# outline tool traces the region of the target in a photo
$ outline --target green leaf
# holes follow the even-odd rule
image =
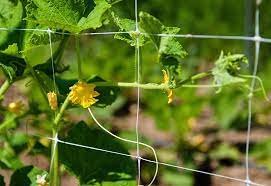
[[[21,52],[25,55],[29,55],[28,53],[32,51],[32,50],[42,46],[49,45],[49,36],[48,32],[40,31],[27,31],[29,32],[25,32],[23,42],[23,48]],[[64,35],[57,34],[51,33],[51,40],[52,44],[56,42],[60,41],[64,39]],[[34,24],[28,24],[26,28],[37,29],[41,29],[46,30],[49,28],[47,27],[41,26]],[[45,48],[49,51],[49,46]],[[62,46],[57,46],[60,47],[64,47]]]
[[[48,173],[45,171],[32,166],[25,166],[27,167],[23,167],[15,171],[11,177],[10,186],[38,186],[37,182],[36,184],[38,174],[39,175],[41,176],[46,175],[47,177]]]
[[[20,26],[23,13],[23,7],[21,1],[7,0],[1,0],[0,9],[0,27],[3,28],[16,28]],[[20,34],[19,35],[17,31],[2,31],[1,29],[0,40],[0,49],[4,49],[9,45],[13,43],[18,38]]]
[[[53,81],[48,75],[41,71],[35,70],[37,79],[38,79],[40,85],[43,89],[43,91],[47,93],[50,92],[55,91],[54,83]]]
[[[139,16],[140,18],[140,28],[144,30],[143,31],[147,33],[151,39],[155,44],[158,48],[159,47],[161,38],[160,36],[152,35],[153,34],[159,34],[163,33],[164,27],[164,25],[156,18],[149,14],[145,12],[140,12]]]
[[[27,134],[21,132],[17,132],[15,133],[10,136],[9,137],[9,142],[11,146],[15,149],[16,153],[18,153],[18,149],[20,152],[22,149],[22,147],[26,146],[27,143],[29,139]]]
[[[0,132],[10,129],[11,129],[16,127],[18,123],[17,119],[17,115],[13,113],[7,112],[6,111],[4,119],[0,125]]]
[[[112,104],[117,98],[118,95],[120,90],[119,87],[113,86],[107,86],[101,87],[103,86],[98,86],[94,89],[100,94],[97,98],[99,101],[94,104],[94,106],[99,107],[105,107]],[[107,82],[98,76],[94,76],[90,78],[86,81],[89,83],[102,82]]]
[[[6,185],[4,179],[4,178],[1,174],[0,177],[0,186],[5,186]]]
[[[94,9],[90,13],[87,17],[88,18],[82,17],[78,23],[78,25],[81,29],[82,30],[86,30],[91,28],[94,29],[98,28],[102,26],[103,17],[105,12],[110,8],[111,8],[111,5],[109,4],[104,0],[96,0],[96,5]]]
[[[13,149],[11,148],[9,144],[5,144],[3,148],[0,149],[0,161],[4,166],[3,168],[17,169],[22,167],[23,165],[19,158],[17,156]]]
[[[35,167],[27,174],[27,176],[30,180],[31,181],[31,185],[29,186],[38,186],[40,185],[36,183],[37,181],[37,176],[39,176],[44,177],[48,184],[48,172]]]
[[[31,182],[31,181],[27,176],[27,175],[33,168],[33,166],[28,166],[17,170],[12,174],[10,182],[10,186],[22,186],[22,185],[26,186],[30,186]]]
[[[180,78],[181,74],[181,59],[185,57],[187,53],[182,46],[178,40],[174,37],[162,37],[160,42],[159,51],[159,61],[165,69],[167,69],[172,80]],[[177,34],[180,30],[179,28],[175,27],[165,27],[164,32],[166,34]]]
[[[179,33],[180,29],[181,28],[173,27],[167,27],[162,24],[158,19],[149,14],[144,12],[140,12],[140,26],[152,40],[158,50],[158,58],[160,63],[163,67],[163,68],[168,70],[170,77],[171,81],[180,78],[181,59],[185,57],[187,53],[184,49],[180,43],[176,38],[177,37],[169,36],[158,36],[155,34],[163,34],[174,35]]]
[[[9,46],[6,50],[2,51],[0,51],[0,66],[2,69],[5,75],[8,79],[11,82],[15,81],[18,78],[22,76],[26,67],[26,64],[23,58],[18,57],[19,55],[18,48],[16,44],[12,44],[14,45],[9,45]]]
[[[89,149],[72,146],[65,144],[59,143],[59,159],[62,164],[64,164],[68,171],[76,176],[80,181],[81,185],[92,185],[129,186],[133,186],[136,184],[135,179],[135,167],[134,163],[131,158],[113,154]],[[115,139],[109,135],[102,131],[94,128],[89,128],[84,122],[80,122],[70,130],[67,137],[61,139],[61,140],[69,142],[93,147],[101,149],[109,150],[127,154],[129,154],[127,150]]]
[[[95,2],[96,6],[93,7],[94,2],[90,2],[83,0],[34,0],[29,2],[26,8],[29,13],[27,17],[27,20],[37,23],[48,26],[51,28],[60,29],[74,33],[79,33],[82,31],[89,29],[95,29],[101,27],[102,25],[104,13],[112,6],[104,0],[96,0]],[[93,10],[90,9],[93,8]]]
[[[238,77],[236,76],[238,72],[241,68],[241,63],[247,64],[248,63],[247,59],[244,55],[240,54],[230,55],[232,54],[224,55],[223,50],[218,60],[215,62],[215,66],[212,71],[212,73],[214,77],[214,83],[221,86],[238,83],[246,82],[247,81],[243,78]]]
[[[121,18],[116,15],[112,12],[112,17],[113,21],[118,27],[120,32],[132,32],[130,33],[120,33],[116,34],[114,38],[117,39],[124,41],[130,45],[132,46],[136,46],[137,44],[137,36],[134,31],[135,31],[135,27],[136,23],[134,20],[123,18]],[[139,37],[139,46],[143,46],[148,40],[147,36],[141,34]]]

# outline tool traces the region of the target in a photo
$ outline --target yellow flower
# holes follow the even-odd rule
[[[163,83],[168,85],[169,83],[169,76],[166,71],[167,70],[162,70],[163,74]],[[172,89],[167,89],[166,92],[167,90],[168,100],[168,104],[172,103],[173,99],[173,93]]]
[[[57,95],[55,92],[50,92],[46,94],[48,95],[47,96],[49,104],[52,110],[56,110],[58,108]]]
[[[19,100],[19,101],[9,103],[8,107],[8,111],[12,112],[13,113],[18,114],[23,111],[24,104],[23,103],[23,102]]]
[[[88,84],[84,82],[80,81],[71,87],[70,88],[71,92],[70,93],[69,100],[74,104],[80,104],[83,108],[87,108],[96,103],[98,100],[93,97],[96,97],[100,95],[100,94],[93,89],[96,87],[94,84]]]

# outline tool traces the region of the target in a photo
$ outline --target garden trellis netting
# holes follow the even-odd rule
[[[138,185],[141,185],[141,165],[142,161],[152,163],[156,166],[154,175],[149,185],[152,185],[156,177],[159,170],[159,166],[165,166],[172,167],[177,169],[215,176],[223,179],[227,179],[246,184],[248,186],[257,185],[259,186],[263,184],[259,183],[255,183],[250,176],[249,157],[250,138],[252,119],[252,102],[254,90],[257,79],[257,72],[259,59],[260,47],[261,43],[271,43],[271,39],[261,37],[259,27],[259,16],[260,12],[259,9],[261,2],[260,0],[256,0],[255,25],[255,33],[254,37],[244,36],[208,35],[179,34],[149,33],[140,31],[138,11],[138,1],[134,0],[135,25],[135,29],[130,31],[110,32],[86,32],[78,34],[54,31],[50,28],[46,29],[18,28],[0,28],[0,33],[8,31],[25,32],[30,31],[39,32],[43,32],[48,34],[50,50],[52,75],[55,92],[57,92],[54,59],[52,39],[52,35],[75,35],[75,37],[80,37],[80,35],[91,36],[102,35],[131,34],[136,38],[135,49],[135,59],[136,63],[135,82],[130,85],[137,89],[137,97],[136,118],[135,125],[136,141],[129,140],[118,136],[109,131],[97,120],[90,107],[88,111],[94,121],[103,131],[117,139],[129,143],[136,144],[136,155],[132,155],[106,149],[103,149],[62,140],[58,138],[58,134],[57,130],[52,137],[48,137],[36,134],[30,134],[37,137],[47,138],[53,142],[53,148],[50,168],[53,169],[55,158],[55,152],[58,143],[73,146],[77,148],[84,148],[88,150],[99,151],[106,154],[108,153],[126,157],[131,157],[137,160],[138,172],[137,170]],[[247,137],[246,142],[245,164],[246,176],[245,178],[236,178],[213,173],[180,166],[161,162],[159,162],[154,148],[147,144],[140,142],[139,134],[140,116],[140,99],[141,89],[144,85],[141,82],[141,68],[145,62],[140,59],[140,36],[151,35],[163,38],[169,38],[173,37],[180,38],[213,39],[230,40],[241,40],[255,42],[254,64],[251,84],[250,85],[248,99]],[[155,160],[144,158],[140,156],[140,147],[143,146],[151,149],[155,157]],[[182,85],[183,88],[193,88],[197,87],[208,88],[221,87],[218,85]],[[62,105],[68,104],[67,99]],[[57,115],[54,120],[60,120]],[[119,87],[123,86],[120,82]],[[164,90],[164,87],[160,88]]]

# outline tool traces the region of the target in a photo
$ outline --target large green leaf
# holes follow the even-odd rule
[[[104,13],[112,6],[104,0],[95,0],[95,6],[93,1],[81,0],[33,0],[28,3],[27,7],[28,15],[27,20],[47,26],[51,28],[60,29],[74,33],[78,33],[84,30],[91,29],[95,29],[101,27],[104,19]]]
[[[10,82],[12,82],[14,81],[21,76],[22,76],[26,67],[26,64],[23,58],[18,57],[19,55],[18,48],[16,44],[12,44],[14,45],[9,45],[9,46],[6,50],[2,51],[0,51],[0,66],[2,69],[4,73]]]
[[[15,28],[20,26],[22,17],[23,15],[23,7],[21,1],[7,0],[1,0],[0,7],[0,28]],[[0,49],[4,49],[9,45],[11,44],[17,39],[20,34],[18,31],[6,31],[0,30]]]
[[[31,180],[27,177],[27,174],[32,170],[33,166],[28,166],[17,170],[12,174],[10,182],[10,186],[22,186],[20,185],[29,186],[31,184]]]
[[[109,153],[78,147],[59,143],[59,159],[61,163],[65,165],[69,172],[75,175],[80,181],[81,185],[95,185],[126,186],[133,186],[136,184],[135,179],[135,167],[134,163],[131,158]],[[102,131],[94,128],[89,128],[84,122],[80,122],[69,131],[67,137],[60,139],[69,142],[97,148],[102,149],[114,151],[122,153],[129,154],[127,150],[115,139],[113,137]]]
[[[49,174],[45,171],[32,166],[25,166],[27,167],[23,167],[15,171],[11,177],[10,184],[10,186],[38,186],[37,182],[36,184],[38,174],[40,176],[48,175]]]

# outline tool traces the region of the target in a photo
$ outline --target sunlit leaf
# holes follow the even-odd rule
[[[101,27],[104,19],[103,14],[112,6],[104,0],[96,0],[94,5],[94,1],[76,0],[46,0],[48,1],[42,0],[33,0],[28,3],[27,7],[26,7],[29,13],[27,19],[27,20],[47,26],[51,28],[61,29],[67,31],[74,33],[78,33],[84,30],[91,29],[95,29]]]

